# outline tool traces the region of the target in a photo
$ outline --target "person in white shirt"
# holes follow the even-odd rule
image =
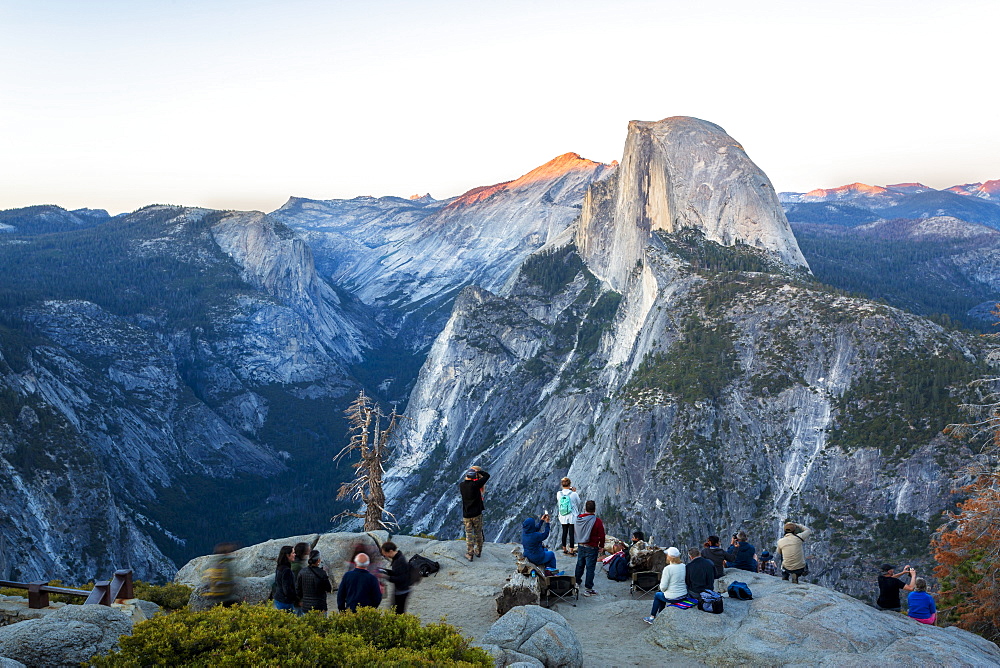
[[[659,587],[660,591],[655,594],[650,615],[642,619],[647,623],[652,625],[656,617],[667,605],[685,598],[687,594],[686,573],[686,566],[682,561],[680,551],[675,547],[669,547],[666,552],[668,563],[663,570]]]
[[[562,530],[562,550],[564,554],[575,554],[575,517],[581,513],[581,500],[575,487],[571,486],[571,481],[567,476],[561,479],[561,488],[557,493],[557,510]],[[567,540],[569,544],[569,549],[567,549]]]

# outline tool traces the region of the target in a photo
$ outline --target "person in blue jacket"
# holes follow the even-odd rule
[[[526,518],[522,523],[521,543],[525,558],[532,563],[550,570],[556,570],[556,557],[553,551],[545,549],[543,544],[549,535],[550,527],[548,514],[544,514],[540,519]]]
[[[758,564],[755,558],[755,548],[752,544],[748,542],[746,533],[740,529],[733,537],[731,545],[727,551],[725,559],[726,563],[730,567],[754,572],[758,572]]]

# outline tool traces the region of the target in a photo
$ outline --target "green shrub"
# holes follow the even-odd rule
[[[268,607],[239,605],[200,612],[184,610],[136,624],[132,636],[121,637],[119,651],[93,658],[87,665],[99,667],[178,666],[279,666],[286,667],[309,666],[450,666],[454,667],[493,666],[493,660],[484,650],[473,647],[455,628],[445,624],[422,626],[416,617],[363,608],[356,613],[334,614],[328,617],[313,613],[300,617]]]
[[[168,583],[164,585],[154,585],[141,581],[134,581],[134,594],[135,598],[153,602],[168,611],[176,611],[186,606],[189,600],[192,589],[188,586],[176,583]]]

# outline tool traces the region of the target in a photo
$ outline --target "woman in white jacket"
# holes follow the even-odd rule
[[[557,493],[556,505],[562,530],[562,550],[564,554],[575,554],[575,519],[582,511],[580,498],[568,477],[564,477],[561,481],[561,488]],[[569,543],[569,548],[567,551],[567,538]],[[569,511],[564,514],[564,510]]]
[[[686,577],[686,565],[682,562],[680,551],[675,547],[669,547],[666,552],[668,563],[663,570],[659,587],[660,591],[655,594],[651,611],[651,615],[642,620],[651,625],[656,617],[668,604],[685,598],[687,594]]]

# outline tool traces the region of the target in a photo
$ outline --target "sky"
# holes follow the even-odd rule
[[[429,193],[443,199],[479,186],[510,180],[567,151],[604,163],[621,158],[628,121],[688,115],[718,123],[739,141],[780,191],[804,191],[859,181],[877,185],[917,180],[936,188],[1000,178],[1000,91],[995,74],[1000,5],[996,0],[826,2],[627,0],[436,1],[186,0],[0,0],[0,209],[42,204],[128,211],[153,203],[272,211],[292,196],[322,199]]]

